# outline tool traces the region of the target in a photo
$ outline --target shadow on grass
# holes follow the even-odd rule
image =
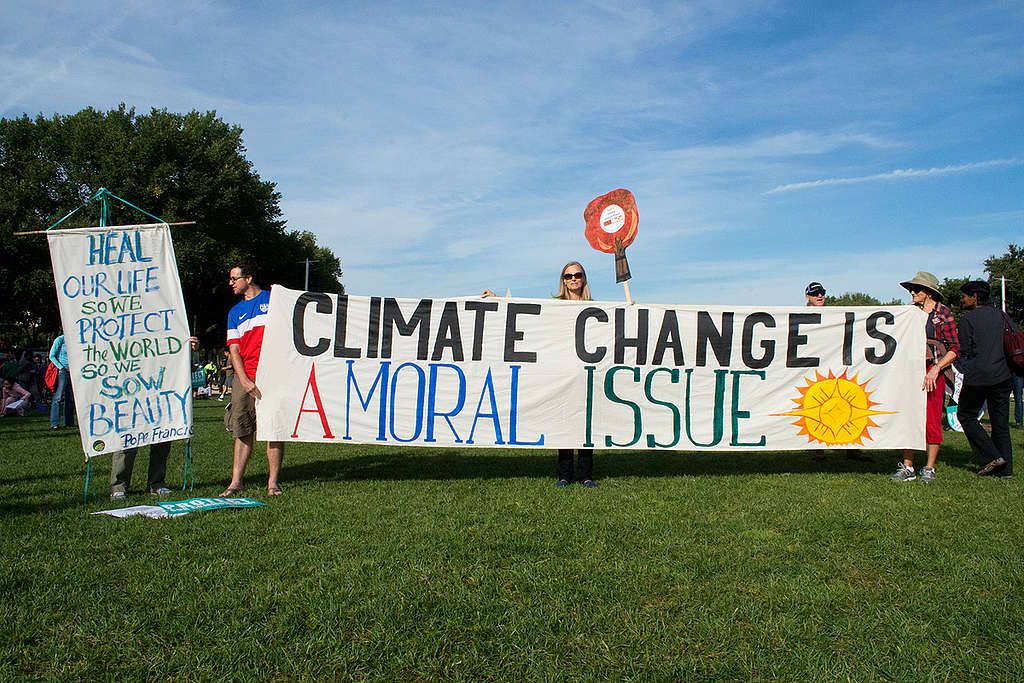
[[[513,478],[554,478],[556,458],[553,450],[428,449],[363,446],[363,454],[327,459],[321,458],[290,466],[286,457],[284,478],[291,481],[492,479]],[[845,450],[826,451],[823,459],[812,458],[812,451],[732,452],[596,451],[594,469],[596,478],[737,476],[801,474],[860,474],[886,476],[892,474],[903,457],[902,450],[864,450],[859,452],[872,460],[862,461],[847,457]],[[940,449],[937,467],[955,468],[972,473],[977,469],[969,446],[959,434],[957,440],[948,439]],[[914,458],[917,468],[924,467],[924,452],[916,452]]]
[[[0,505],[0,515],[8,516],[31,515],[53,512],[62,512],[72,508],[86,509],[80,491],[77,497],[54,500],[48,500],[42,501],[37,498],[33,498],[20,501],[7,501]],[[94,502],[92,495],[89,502]]]
[[[16,427],[3,430],[2,437],[5,444],[25,440],[35,441],[40,439],[65,437],[71,435],[78,439],[77,427],[52,429],[47,422],[40,422],[36,421],[30,422],[26,420]],[[7,427],[14,427],[13,423],[8,423]]]
[[[67,472],[59,472],[55,471],[46,473],[12,477],[0,477],[0,484],[5,485],[11,485],[36,482],[59,481],[67,480],[69,476]]]
[[[554,478],[556,458],[552,451],[523,451],[519,454],[492,455],[479,451],[473,452],[450,450],[428,453],[418,449],[400,449],[390,448],[371,454],[314,461],[289,467],[286,460],[284,478],[293,481],[316,480],[433,480],[458,479]],[[598,451],[595,455],[595,476],[599,478],[762,475],[783,474],[850,473],[879,475],[891,473],[898,455],[895,451],[873,451],[871,463],[848,458],[841,452],[827,453],[823,460],[814,460],[808,451],[756,453],[701,452],[671,453],[643,451]]]

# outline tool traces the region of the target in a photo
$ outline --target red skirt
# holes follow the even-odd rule
[[[944,441],[942,425],[942,415],[944,406],[945,388],[945,376],[941,373],[937,376],[935,388],[927,394],[926,409],[926,444],[940,444]]]

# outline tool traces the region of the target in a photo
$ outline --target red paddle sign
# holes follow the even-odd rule
[[[617,189],[591,201],[587,206],[584,212],[586,226],[585,235],[589,243],[594,249],[607,253],[615,253],[617,249],[622,249],[631,244],[637,234],[638,216],[635,200],[631,192],[625,189]]]
[[[585,235],[592,248],[615,255],[616,282],[626,283],[631,277],[624,251],[627,246],[631,244],[637,234],[638,216],[635,200],[631,192],[625,189],[617,189],[595,199],[588,204],[584,212],[585,224]],[[629,295],[628,284],[624,284],[627,300],[631,300]]]

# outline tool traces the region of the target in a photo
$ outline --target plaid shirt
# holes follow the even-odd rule
[[[928,320],[929,326],[934,327],[934,336],[929,336],[940,341],[945,345],[947,352],[953,351],[958,358],[961,354],[957,328],[951,309],[942,303],[937,303]]]

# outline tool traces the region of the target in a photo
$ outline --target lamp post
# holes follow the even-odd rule
[[[303,261],[298,262],[300,263],[304,263],[305,267],[304,290],[307,291],[309,290],[309,267],[311,263],[318,263],[320,260],[312,260],[308,258]]]

